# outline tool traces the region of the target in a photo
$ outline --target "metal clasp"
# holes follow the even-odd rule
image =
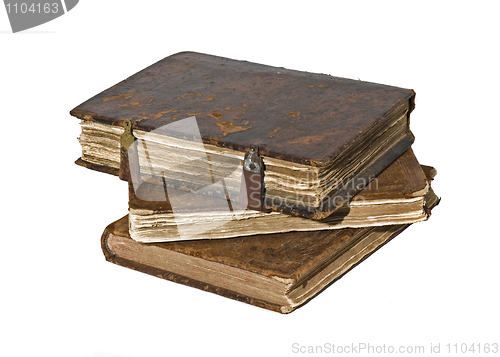
[[[245,155],[243,163],[243,176],[242,178],[245,184],[245,188],[247,195],[247,208],[250,209],[264,211],[264,197],[265,193],[264,182],[264,166],[263,159],[259,154],[259,147],[254,145],[250,147],[249,152]]]

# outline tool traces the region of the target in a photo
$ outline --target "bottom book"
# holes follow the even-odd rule
[[[360,228],[349,228],[331,231],[293,232],[257,235],[227,239],[219,239],[158,243],[141,243],[130,239],[128,215],[107,226],[102,236],[101,243],[105,257],[110,262],[155,276],[200,289],[281,313],[289,313],[306,303],[405,229],[410,225],[395,225]],[[439,202],[438,197],[434,195],[427,202],[428,211]]]

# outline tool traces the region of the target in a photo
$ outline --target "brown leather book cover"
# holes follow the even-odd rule
[[[261,156],[323,169],[355,167],[348,179],[368,182],[379,174],[407,150],[414,140],[408,127],[409,115],[414,106],[414,92],[410,90],[384,85],[286,69],[191,52],[183,52],[168,57],[120,82],[83,103],[71,111],[71,115],[84,120],[122,128],[126,119],[131,121],[133,130],[148,132],[195,115],[203,143],[247,153],[251,146],[258,145]],[[338,205],[324,199],[319,207],[293,207],[265,199],[266,208],[316,219],[324,218],[336,210]],[[381,141],[374,146],[372,138],[381,137],[379,130],[396,117],[405,117],[405,129],[394,136],[390,143]],[[356,185],[344,185],[330,194],[348,202],[361,189]],[[118,168],[78,159],[80,165],[108,173],[117,174]],[[355,153],[365,153],[365,147],[376,150],[369,161],[357,160]]]
[[[146,244],[137,242],[130,238],[128,232],[128,218],[126,216],[106,227],[100,243],[107,261],[135,270],[267,309],[283,313],[289,313],[308,301],[406,228],[408,225],[336,230],[332,231],[282,233],[238,238]],[[322,275],[320,270],[332,265],[336,265]],[[336,259],[341,260],[340,264],[335,264]],[[353,249],[357,244],[360,249]],[[369,238],[367,242],[362,241]]]
[[[107,226],[102,236],[101,246],[107,260],[116,264],[152,275],[264,308],[283,313],[289,313],[307,302],[409,226],[404,225],[358,228],[349,228],[331,231],[295,232],[251,236],[226,239],[197,240],[161,243],[139,243],[130,238],[128,228],[128,215]],[[430,188],[427,202],[429,211],[440,201]],[[431,181],[433,168],[426,167]]]

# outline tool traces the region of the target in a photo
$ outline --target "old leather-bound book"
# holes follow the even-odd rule
[[[346,205],[322,221],[317,221],[276,212],[266,213],[253,210],[237,210],[215,211],[214,207],[227,206],[227,202],[216,198],[204,197],[179,190],[172,190],[165,191],[161,181],[156,182],[152,180],[143,184],[136,193],[132,184],[129,184],[129,232],[132,239],[142,242],[160,242],[196,239],[216,239],[295,231],[309,231],[416,223],[428,219],[430,211],[426,209],[427,200],[435,198],[429,197],[430,185],[411,148],[364,188],[348,205]],[[185,201],[185,209],[174,211],[168,199],[169,194],[178,195],[174,198]],[[163,199],[155,201],[155,197]]]
[[[410,225],[395,225],[359,228],[348,228],[328,231],[298,232],[258,235],[228,239],[196,240],[159,243],[140,243],[130,238],[128,227],[128,215],[106,227],[102,236],[101,243],[105,257],[110,262],[149,274],[278,312],[289,313],[308,301]],[[427,210],[431,209],[440,201],[430,188],[427,197]],[[426,172],[432,176],[433,168],[425,167]]]
[[[318,220],[324,219],[350,200],[412,145],[413,137],[409,129],[409,115],[414,107],[414,91],[385,85],[285,69],[191,52],[184,52],[167,57],[91,98],[71,111],[72,115],[81,119],[82,134],[79,139],[82,146],[82,155],[78,164],[129,180],[123,154],[128,152],[122,141],[124,135],[137,143],[138,175],[159,176],[175,189],[186,187],[193,190],[204,185],[208,176],[201,174],[202,168],[225,179],[225,190],[229,196],[240,189],[240,182],[228,173],[227,162],[212,159],[216,157],[234,158],[248,172],[254,169],[246,167],[243,160],[251,154],[263,161],[256,170],[263,183],[263,188],[254,200],[261,202],[259,209],[276,211]]]

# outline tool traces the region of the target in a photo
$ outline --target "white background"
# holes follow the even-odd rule
[[[49,23],[12,35],[5,10],[0,9],[0,141],[1,145],[0,346],[1,356],[84,356],[107,357],[205,355],[251,356],[294,355],[293,344],[308,345],[365,343],[400,346],[440,344],[443,355],[448,343],[500,343],[499,285],[498,180],[499,110],[499,12],[495,2],[458,3],[418,2],[371,2],[348,5],[330,2],[235,2],[108,1],[83,0],[69,13]],[[68,115],[70,110],[94,95],[164,57],[186,49],[276,66],[411,88],[417,92],[416,108],[411,117],[411,128],[417,139],[413,147],[420,163],[435,166],[439,172],[433,184],[442,201],[429,221],[416,224],[299,310],[286,316],[119,267],[104,260],[99,241],[104,227],[127,213],[127,187],[115,177],[88,170],[73,164],[80,155],[78,120]]]

